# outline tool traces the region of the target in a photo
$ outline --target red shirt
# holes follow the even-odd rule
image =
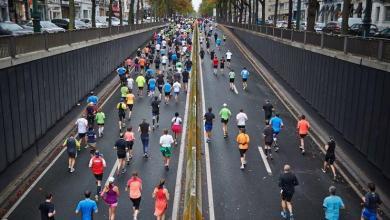
[[[89,166],[94,174],[103,174],[104,170],[105,166],[106,168],[106,163],[104,159],[101,157],[97,157],[95,156],[90,159]]]
[[[218,59],[213,58],[215,59],[213,59],[213,64],[214,66],[218,66],[218,61],[219,63]]]

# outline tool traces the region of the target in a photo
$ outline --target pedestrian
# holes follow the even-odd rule
[[[231,65],[232,52],[229,50],[228,50],[225,55],[226,55],[226,59],[228,67],[232,66]]]
[[[120,133],[122,130],[122,128],[126,126],[124,121],[126,117],[126,113],[127,105],[125,104],[125,100],[124,98],[120,98],[120,102],[117,104],[118,114],[118,120],[119,118],[118,122]]]
[[[230,90],[234,91],[235,87],[234,83],[235,79],[235,73],[232,68],[231,70],[230,68],[229,75],[229,84]]]
[[[174,142],[174,140],[170,134],[168,134],[168,129],[164,129],[163,134],[160,138],[160,152],[161,152],[164,159],[164,164],[165,168],[168,172],[169,169],[169,166],[170,158],[172,155],[172,145]]]
[[[246,90],[247,88],[247,81],[249,76],[249,72],[246,68],[245,66],[241,72],[241,74],[243,85],[243,90]]]
[[[377,220],[377,212],[378,206],[382,204],[382,202],[378,193],[375,192],[376,188],[375,184],[373,183],[368,183],[367,187],[368,185],[369,192],[366,193],[364,197],[362,197],[362,202],[363,208],[361,216],[361,220]]]
[[[219,113],[219,115],[221,118],[222,127],[224,136],[224,138],[227,138],[228,136],[228,126],[227,126],[229,119],[231,116],[231,112],[228,108],[226,103],[224,103]]]
[[[129,91],[129,90],[126,84],[122,83],[121,87],[120,88],[121,98],[126,99],[127,95]]]
[[[131,120],[131,116],[134,104],[135,98],[134,93],[133,95],[132,90],[129,90],[128,94],[126,96],[126,101],[128,112],[128,120]]]
[[[80,150],[80,146],[85,146],[86,144],[86,134],[88,127],[88,122],[86,118],[85,119],[86,115],[84,113],[80,118],[76,120],[75,124],[77,127],[78,134],[78,138],[80,141],[80,145],[77,149],[79,152]]]
[[[273,139],[275,150],[275,152],[278,152],[279,148],[278,141],[278,136],[281,130],[284,126],[282,119],[280,117],[279,113],[276,113],[275,116],[270,119],[270,122],[269,122],[273,130]]]
[[[119,189],[115,184],[114,186],[114,181],[115,181],[114,177],[109,177],[108,179],[108,183],[104,188],[101,194],[102,197],[105,202],[109,207],[109,216],[108,220],[115,220],[116,210],[116,209],[118,205],[118,199],[120,194]]]
[[[116,142],[114,148],[116,149],[117,153],[118,166],[117,167],[116,175],[119,176],[120,172],[123,174],[126,172],[125,164],[126,162],[126,155],[128,150],[127,145],[127,143],[123,136],[125,135],[121,134],[120,133],[120,137]]]
[[[297,124],[297,130],[299,137],[300,140],[300,144],[299,148],[301,151],[302,155],[306,154],[305,153],[304,143],[304,139],[308,134],[310,127],[309,122],[306,120],[305,115],[301,115],[300,119]]]
[[[159,55],[157,55],[154,61],[156,70],[159,70],[160,68],[161,60]]]
[[[188,88],[189,75],[189,71],[188,70],[184,70],[182,73],[182,77],[184,92],[187,92]]]
[[[97,113],[95,117],[96,122],[98,126],[98,136],[101,137],[103,136],[104,132],[105,117],[105,113],[103,112],[102,112],[101,108],[99,108]]]
[[[237,127],[240,129],[245,128],[246,122],[248,119],[247,115],[245,114],[247,113],[244,113],[243,109],[240,109],[240,112],[236,115]]]
[[[142,123],[140,124],[139,125],[138,131],[141,133],[140,136],[140,137],[143,147],[144,158],[148,158],[148,153],[149,141],[149,137],[150,127],[149,123],[146,122],[146,119],[142,119]]]
[[[291,170],[291,169],[290,165],[286,164],[285,164],[283,169],[283,173],[280,175],[279,180],[279,186],[281,189],[281,202],[282,210],[281,214],[282,218],[287,219],[289,218],[291,220],[293,219],[293,209],[291,201],[295,191],[295,187],[299,184],[297,177],[295,175]],[[288,214],[287,212],[288,209]]]
[[[222,73],[223,75],[224,71],[225,63],[225,59],[223,56],[220,60],[220,70]]]
[[[122,66],[118,68],[117,67],[116,71],[120,80],[120,82],[124,82],[126,77],[126,72],[127,72],[126,68],[125,68]]]
[[[146,83],[146,79],[145,78],[141,73],[138,77],[137,75],[136,81],[138,89],[137,94],[137,96],[143,96],[143,89]]]
[[[219,64],[218,58],[219,57],[215,56],[212,61],[213,65],[213,71],[214,75],[216,75],[218,70],[218,62]]]
[[[323,202],[323,206],[325,213],[325,219],[328,220],[339,220],[339,215],[340,209],[345,209],[345,206],[342,200],[339,196],[336,195],[336,187],[334,186],[330,186],[329,189],[329,193],[330,195],[325,198]]]
[[[84,220],[93,220],[93,215],[94,213],[98,213],[98,208],[96,202],[90,199],[91,193],[91,192],[87,190],[87,191],[84,192],[85,199],[80,201],[77,206],[75,212],[77,214],[81,213],[81,219]]]
[[[202,47],[200,50],[200,57],[202,61],[204,58],[205,52]]]
[[[245,128],[240,128],[240,131],[236,139],[237,143],[239,144],[239,148],[241,165],[240,169],[243,170],[245,167],[247,163],[246,159],[245,158],[246,153],[249,147],[249,145],[250,139],[248,134],[246,134],[246,132]]]
[[[271,159],[271,160],[273,159],[272,154],[271,148],[273,141],[273,130],[271,126],[270,125],[269,121],[266,121],[266,125],[264,129],[263,128],[264,145],[264,149],[266,157]]]
[[[215,42],[216,42],[216,46],[218,50],[222,50],[221,49],[222,40],[219,38],[217,38]]]
[[[75,166],[77,151],[78,148],[80,148],[80,142],[75,138],[75,134],[72,132],[68,138],[64,141],[63,146],[63,147],[67,147],[68,159],[68,172],[73,173],[75,170],[74,166]]]
[[[86,148],[89,147],[91,148],[90,151],[91,156],[93,156],[95,151],[96,151],[96,142],[97,136],[95,132],[93,127],[89,127],[89,128],[86,134],[87,138],[87,143]]]
[[[159,113],[160,107],[160,101],[156,95],[151,103],[152,111],[152,127],[153,131],[155,128],[155,124],[157,128],[158,126],[159,128],[159,117],[160,111]]]
[[[91,171],[95,178],[96,182],[96,191],[95,200],[98,201],[100,193],[101,193],[101,182],[103,178],[104,170],[106,166],[106,162],[102,155],[99,151],[95,151],[95,156],[90,159],[89,163],[89,167],[91,170]]]
[[[153,192],[152,196],[155,200],[155,208],[154,215],[156,216],[157,220],[164,220],[165,218],[165,213],[168,207],[169,193],[167,189],[165,187],[165,180],[163,179],[161,179],[158,185],[159,186],[156,186]]]
[[[322,170],[325,174],[329,165],[331,169],[333,174],[333,180],[335,181],[337,180],[336,169],[334,163],[336,159],[335,155],[335,151],[336,143],[333,137],[329,137],[329,140],[325,147],[326,152]]]
[[[135,139],[134,132],[132,130],[132,126],[129,126],[123,136],[126,142],[126,161],[128,166],[130,161],[133,157],[133,147]]]
[[[88,104],[86,108],[86,116],[88,123],[88,125],[93,127],[94,125],[95,118],[96,112],[96,107],[94,103],[92,102],[88,103]]]
[[[45,196],[45,201],[39,205],[39,208],[41,216],[41,220],[52,220],[56,219],[54,217],[56,214],[55,208],[53,202],[52,204],[53,196],[51,193],[47,193]]]
[[[212,61],[215,57],[215,51],[213,50],[211,50],[210,54],[210,58]]]
[[[204,116],[205,123],[204,125],[206,133],[206,140],[208,143],[211,142],[212,132],[211,134],[213,126],[213,122],[215,118],[215,116],[212,112],[212,108],[210,107],[209,106],[207,114],[206,112]]]
[[[265,118],[265,122],[266,122],[270,120],[272,116],[272,112],[274,111],[273,105],[269,102],[271,101],[267,99],[264,105],[263,106],[262,110],[264,111]]]
[[[168,80],[167,81],[164,85],[163,87],[164,91],[164,94],[165,104],[168,104],[171,96],[172,85],[170,84]]]
[[[160,72],[160,73],[157,74],[157,79],[156,81],[159,92],[159,98],[161,101],[162,96],[162,92],[165,82],[164,78],[164,74]]]
[[[180,94],[181,84],[180,85],[179,81],[175,81],[175,82],[172,87],[173,87],[173,90],[176,104],[178,102],[179,94]]]
[[[133,219],[136,220],[137,220],[139,212],[140,202],[141,204],[142,185],[142,179],[139,177],[137,172],[133,172],[132,175],[132,177],[128,180],[126,190],[127,191],[129,192],[129,197],[133,204]]]
[[[176,146],[177,144],[177,140],[179,136],[182,131],[182,120],[179,116],[179,113],[177,112],[175,112],[174,116],[171,121],[171,127],[172,131],[174,134],[174,142]]]
[[[87,99],[87,103],[91,103],[91,102],[95,105],[97,105],[99,100],[98,96],[95,95],[93,90],[92,92],[91,90],[90,95]]]
[[[218,38],[218,33],[216,31],[214,34],[214,41],[216,42]]]

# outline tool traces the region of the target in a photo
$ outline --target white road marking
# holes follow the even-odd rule
[[[237,94],[238,94],[238,91],[235,85],[233,85],[234,92]]]
[[[269,164],[266,156],[264,152],[262,147],[260,146],[258,146],[258,149],[260,153],[262,159],[268,174],[271,175],[272,175],[272,171]]]
[[[205,148],[205,152],[206,172],[207,186],[208,198],[209,218],[209,220],[215,220],[214,208],[213,195],[212,184],[211,171],[210,160],[209,145],[206,140],[205,135],[205,131],[203,127],[203,133],[204,139],[203,137]],[[204,115],[206,113],[205,106],[204,86],[203,81],[203,74],[201,62],[198,64],[200,65],[199,70],[201,85],[201,89],[202,97],[201,95],[202,101],[202,109]],[[199,56],[199,60],[201,60],[200,58]]]
[[[61,151],[49,165],[49,166],[45,168],[45,169],[39,176],[30,186],[23,194],[14,204],[3,217],[2,220],[7,220],[7,219],[30,192],[37,184],[43,177],[54,164],[59,158],[66,150],[66,148],[63,148]],[[118,89],[119,89],[120,85],[117,85],[115,88],[105,100],[101,105],[102,108],[106,103],[113,95]]]

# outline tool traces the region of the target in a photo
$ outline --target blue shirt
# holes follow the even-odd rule
[[[221,39],[218,38],[216,41],[216,43],[217,45],[221,45],[222,42]]]
[[[164,86],[164,92],[171,92],[171,85],[168,83],[167,82]]]
[[[345,206],[342,200],[339,196],[335,196],[331,195],[331,196],[326,197],[323,202],[323,206],[325,209],[325,216],[326,220],[339,220],[339,209]]]
[[[81,212],[82,220],[92,220],[92,218],[93,212],[97,212],[97,207],[96,202],[90,199],[85,199],[81,201],[77,204],[76,212]]]
[[[175,52],[174,55],[173,53],[171,57],[173,61],[177,61],[177,56]]]
[[[153,76],[155,72],[153,69],[149,68],[146,72],[147,75],[151,77],[153,77]]]
[[[241,71],[241,75],[243,79],[247,79],[249,76],[249,72],[245,69]]]
[[[121,76],[125,74],[126,73],[126,69],[123,67],[121,67],[116,70],[119,76]]]
[[[149,80],[148,85],[149,83],[149,88],[154,90],[155,88],[156,82],[157,81],[153,78]]]
[[[91,103],[91,102],[95,104],[95,106],[98,102],[98,97],[94,95],[92,95],[87,98],[87,103]]]
[[[283,122],[281,118],[275,116],[271,118],[270,123],[271,126],[274,132],[280,132],[281,128],[283,124]]]

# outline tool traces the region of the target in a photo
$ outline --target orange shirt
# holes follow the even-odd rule
[[[239,149],[248,149],[250,140],[249,135],[242,133],[238,134],[238,135],[236,140],[239,145]]]
[[[143,58],[142,57],[139,61],[139,63],[141,66],[145,66],[146,62],[147,61]]]
[[[129,189],[129,197],[133,199],[136,199],[141,197],[142,184],[142,180],[141,179],[136,177],[133,177],[129,179],[127,185]]]
[[[310,126],[308,121],[304,119],[302,119],[298,121],[297,125],[297,129],[299,134],[308,134],[308,133]]]

